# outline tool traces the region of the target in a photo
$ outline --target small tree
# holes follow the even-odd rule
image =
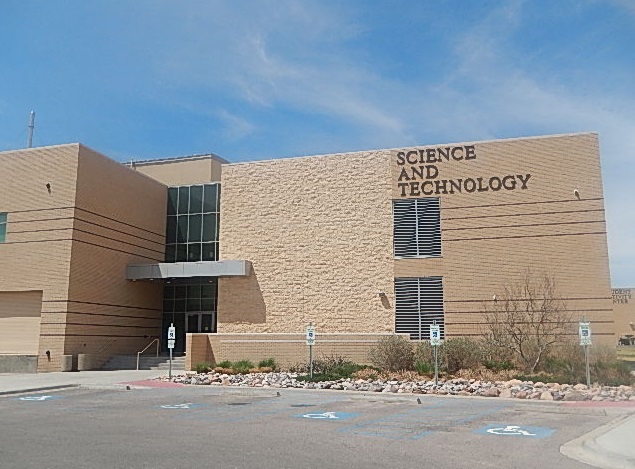
[[[537,370],[551,349],[557,344],[564,342],[565,334],[570,327],[571,320],[563,300],[558,297],[555,281],[552,276],[544,275],[536,280],[528,270],[518,283],[504,285],[502,294],[494,298],[493,306],[486,307],[486,337],[494,346],[511,352],[525,371],[532,373]]]

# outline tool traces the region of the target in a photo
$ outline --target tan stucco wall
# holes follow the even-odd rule
[[[613,307],[616,333],[618,337],[629,335],[635,335],[635,289],[631,288],[615,288],[612,290],[613,296]]]
[[[381,152],[365,152],[355,154],[312,157],[227,165],[223,169],[220,232],[220,259],[245,259],[252,262],[254,274],[247,278],[221,278],[219,282],[218,332],[302,332],[310,321],[323,333],[350,332],[391,332],[394,328],[392,310],[381,302],[378,292],[392,291],[392,221],[390,197],[390,176],[387,156]]]
[[[146,161],[134,163],[130,165],[133,169],[154,179],[168,186],[199,184],[211,182],[217,182],[221,180],[221,168],[224,161],[214,155],[205,155],[207,156],[178,158],[168,160]]]
[[[311,321],[325,332],[353,332],[380,333],[394,331],[393,277],[443,275],[447,336],[481,334],[484,308],[510,279],[520,278],[528,268],[537,276],[546,274],[554,278],[572,316],[571,334],[577,334],[577,321],[584,315],[594,323],[594,337],[614,344],[612,309],[605,222],[597,134],[569,135],[444,145],[225,165],[222,174],[221,259],[245,259],[253,262],[254,276],[241,279],[220,279],[218,333],[243,332],[300,332]],[[394,260],[392,241],[392,198],[400,199],[398,152],[468,145],[470,160],[437,162],[435,180],[515,175],[516,190],[476,191],[471,193],[437,194],[441,199],[443,258]],[[411,195],[409,190],[404,197],[423,197],[420,191]],[[379,297],[380,290],[389,294],[384,301]],[[518,176],[527,181],[525,190]]]

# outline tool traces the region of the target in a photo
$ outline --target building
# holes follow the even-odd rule
[[[587,133],[392,149],[231,164],[214,155],[143,161],[122,165],[78,144],[0,152],[0,167],[6,183],[0,188],[0,325],[11,337],[0,345],[0,355],[10,356],[14,367],[27,365],[41,371],[96,367],[112,354],[137,352],[157,336],[165,350],[165,329],[172,323],[177,327],[176,351],[186,351],[189,365],[204,361],[275,356],[282,363],[302,362],[305,356],[304,329],[311,322],[317,329],[316,352],[343,354],[363,362],[368,346],[387,334],[399,333],[425,340],[434,321],[441,325],[442,337],[475,336],[483,331],[484,313],[507,284],[521,278],[528,270],[553,277],[573,317],[571,334],[577,334],[578,315],[592,321],[594,338],[614,345],[615,339],[598,143],[597,134]]]

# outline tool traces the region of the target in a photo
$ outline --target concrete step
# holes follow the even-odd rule
[[[101,368],[104,370],[132,370],[136,369],[137,361],[137,355],[115,355]],[[139,362],[139,370],[169,370],[169,356],[141,356]],[[172,370],[185,370],[185,357],[182,356],[172,358]]]

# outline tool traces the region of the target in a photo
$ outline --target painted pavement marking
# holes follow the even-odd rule
[[[308,413],[304,414],[296,415],[296,417],[311,419],[322,420],[331,420],[329,421],[338,420],[347,420],[361,415],[357,413],[335,412],[330,411],[322,412],[317,411],[317,412]]]
[[[475,430],[475,433],[483,434],[507,436],[511,436],[535,438],[546,438],[552,435],[556,430],[545,427],[540,427],[499,424],[491,424],[477,430]]]
[[[496,405],[472,402],[467,405],[462,405],[455,401],[440,401],[404,412],[393,414],[382,418],[364,422],[339,429],[338,431],[357,435],[378,437],[396,440],[417,440],[427,435],[449,428],[455,427],[493,413],[497,413],[508,406],[508,404],[496,404]]]
[[[17,398],[17,399],[21,401],[25,401],[38,402],[51,400],[58,399],[62,398],[62,396],[47,395],[38,395],[34,396],[24,396]]]

